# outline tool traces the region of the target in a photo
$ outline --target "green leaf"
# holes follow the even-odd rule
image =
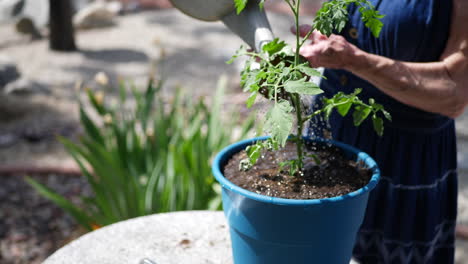
[[[286,82],[284,85],[284,87],[287,92],[294,93],[311,95],[315,95],[323,93],[323,90],[320,89],[318,85],[312,82],[306,81],[306,77],[302,78],[302,79],[294,81],[291,80]]]
[[[52,201],[68,213],[78,221],[81,225],[89,230],[92,230],[91,225],[93,223],[89,216],[85,214],[82,210],[67,200],[67,199],[43,185],[33,179],[29,177],[24,178],[28,184],[32,186],[35,190],[48,199]]]
[[[273,137],[272,139],[271,137],[267,139],[264,143],[265,148],[269,151],[274,151],[279,149],[279,145],[278,141],[273,139]]]
[[[363,6],[358,10],[361,12],[362,19],[365,24],[365,26],[369,28],[371,31],[374,37],[379,37],[383,24],[380,19],[381,19],[385,16],[380,14],[379,15],[379,11],[375,10],[372,4],[368,3],[367,8]]]
[[[222,119],[221,114],[222,104],[223,98],[227,85],[227,77],[223,75],[218,81],[214,101],[211,106],[211,110],[209,124],[209,131],[216,131],[221,125],[219,124],[221,124],[220,120]],[[213,146],[215,142],[219,141],[219,135],[221,134],[215,133],[210,133],[208,139],[209,143]]]
[[[334,106],[332,105],[334,104],[329,104],[325,106],[324,109],[324,115],[326,116],[324,116],[326,120],[328,120],[332,112]]]
[[[387,120],[392,121],[392,117],[391,117],[390,113],[385,110],[381,109],[383,110],[381,110]]]
[[[383,122],[382,118],[378,117],[375,115],[374,114],[372,118],[373,120],[373,125],[374,129],[379,136],[382,136],[383,134],[384,129]]]
[[[247,108],[251,108],[255,102],[256,98],[258,94],[258,92],[253,92],[249,97],[246,102]]]
[[[339,105],[336,106],[336,108],[339,114],[344,117],[345,116],[346,116],[353,104],[352,101],[347,98],[344,98],[339,101]]]
[[[267,114],[266,117],[265,130],[268,131],[273,139],[278,141],[282,147],[284,147],[292,128],[293,124],[293,119],[290,113],[293,111],[293,108],[288,101],[280,101],[273,106]]]
[[[262,9],[264,8],[264,1],[266,0],[260,0],[259,4],[259,8]]]
[[[86,92],[89,100],[92,104],[94,108],[100,115],[104,115],[107,113],[107,109],[105,109],[105,108],[102,101],[99,101],[98,100],[95,93],[90,89],[87,89]],[[102,98],[100,99],[102,100]]]
[[[247,51],[248,52],[246,47],[243,45],[242,44],[233,56],[232,56],[230,60],[226,61],[227,65],[228,64],[234,63],[232,62],[237,58],[241,56],[246,55]]]
[[[285,167],[289,167],[288,174],[291,176],[293,176],[300,170],[299,165],[299,160],[295,159],[290,160],[284,161],[279,163],[280,169],[280,171],[284,170]]]
[[[241,14],[239,13],[245,8],[248,1],[249,0],[234,0],[237,14]]]
[[[353,95],[357,95],[361,93],[362,92],[362,88],[356,88],[352,94]]]
[[[288,76],[291,72],[291,68],[289,67],[285,67],[281,69],[283,70],[282,71],[280,75],[280,78]]]
[[[378,37],[383,26],[381,20],[384,16],[379,13],[372,4],[371,2],[362,0],[335,0],[324,3],[317,13],[313,23],[314,28],[323,34],[329,36],[335,31],[340,32],[345,26],[348,20],[348,15],[347,8],[349,4],[354,3],[359,6],[359,12],[361,13],[361,17],[366,27],[370,29],[374,37]]]
[[[357,0],[344,1],[338,0],[340,1],[332,1],[324,3],[317,13],[313,23],[314,28],[319,31],[326,36],[330,36],[333,32],[333,30],[340,32],[344,27],[348,19],[347,7],[349,3]]]
[[[80,106],[80,119],[81,123],[84,127],[87,135],[91,137],[96,142],[102,145],[105,145],[105,141],[104,138],[99,129],[96,125],[89,117],[85,111],[83,106]]]
[[[280,54],[286,57],[286,58],[289,57],[293,59],[294,59],[294,57],[295,53],[290,45],[287,45],[283,47],[279,53]],[[293,62],[293,61],[294,60],[290,61]]]
[[[253,90],[258,90],[257,87],[258,87],[257,76],[258,71],[250,71],[252,72],[248,72],[242,76],[241,84],[244,88],[244,92],[251,91],[251,88],[254,87],[255,89]]]
[[[311,153],[313,154],[309,154],[305,156],[312,158],[314,161],[316,165],[321,165],[322,161],[321,160],[317,154]]]
[[[127,92],[125,87],[125,83],[126,82],[123,81],[119,82],[119,95],[120,103],[123,104],[126,100]]]
[[[321,73],[317,70],[308,66],[308,64],[301,64],[296,67],[298,70],[308,76],[310,76],[323,77]]]
[[[368,116],[371,113],[372,109],[371,107],[363,106],[359,105],[355,107],[353,114],[354,125],[357,126],[359,126]]]
[[[269,42],[262,47],[262,50],[270,55],[272,55],[281,51],[287,45],[284,41],[280,41],[279,38],[275,38],[274,40]]]
[[[261,143],[256,143],[258,144],[251,145],[246,148],[247,156],[248,154],[250,164],[256,164],[256,163],[258,159],[261,155],[261,151],[263,147]]]

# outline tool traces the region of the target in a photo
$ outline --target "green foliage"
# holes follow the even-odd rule
[[[384,16],[377,11],[370,1],[364,0],[333,0],[335,1],[325,2],[322,7],[317,13],[313,23],[313,27],[325,35],[329,36],[334,32],[341,32],[345,26],[348,18],[348,14],[347,9],[350,4],[354,4],[358,6],[361,17],[366,26],[370,29],[374,37],[378,37],[383,26],[381,20]]]
[[[290,93],[294,93],[308,95],[316,95],[324,92],[319,88],[319,86],[318,85],[312,82],[307,81],[307,77],[297,80],[288,80],[284,85],[286,92]]]
[[[247,152],[248,159],[246,159],[242,160],[239,166],[239,169],[244,171],[250,169],[257,161],[261,156],[261,154],[262,150],[266,149],[270,151],[277,150],[279,149],[278,141],[274,140],[271,137],[266,140],[262,141],[258,141],[254,144],[253,145],[249,145],[246,149],[246,154]]]
[[[278,142],[282,146],[284,146],[287,140],[293,125],[293,117],[289,114],[294,110],[288,101],[283,100],[274,104],[274,105],[269,111],[266,115],[265,130],[271,134],[272,140]]]
[[[358,126],[362,124],[362,122],[370,116],[372,116],[373,124],[374,129],[379,136],[382,136],[384,129],[383,124],[383,120],[379,115],[383,115],[386,119],[391,120],[390,114],[386,111],[384,109],[382,105],[378,104],[372,99],[370,99],[368,104],[364,103],[360,98],[359,100],[358,94],[361,93],[362,89],[356,89],[354,93],[348,95],[341,92],[339,92],[331,98],[323,98],[325,107],[318,112],[323,111],[327,120],[333,109],[336,109],[338,113],[342,116],[346,116],[354,106],[352,117],[353,115],[353,121],[355,126]]]
[[[367,8],[363,6],[360,7],[360,11],[362,15],[362,19],[365,24],[366,27],[370,28],[372,33],[374,37],[378,37],[380,34],[383,24],[380,19],[381,19],[385,16],[380,14],[379,13],[379,12],[373,9],[372,5],[367,1],[366,0],[367,5],[371,7],[372,8]]]
[[[240,13],[246,6],[248,2],[248,0],[234,0],[235,5],[237,14],[241,14]],[[265,0],[260,0],[259,3],[258,2],[260,8],[263,9]]]
[[[248,1],[249,0],[234,0],[235,5],[237,13],[237,14],[241,14],[239,13],[245,8]]]
[[[341,0],[336,0],[338,1],[325,2],[322,7],[317,13],[313,23],[313,27],[324,35],[329,36],[335,31],[340,32],[345,27],[348,17],[347,7],[351,1]]]
[[[123,84],[120,88],[120,99],[118,103],[109,107],[91,91],[87,90],[87,96],[98,117],[96,121],[92,119],[81,102],[80,107],[80,114],[85,133],[78,145],[63,137],[61,140],[78,165],[92,188],[93,197],[82,197],[84,207],[78,207],[48,188],[30,179],[26,180],[40,193],[60,206],[74,217],[84,227],[90,229],[94,226],[104,226],[126,219],[154,213],[183,210],[219,209],[221,202],[217,186],[211,174],[210,161],[214,154],[230,143],[245,137],[254,126],[254,116],[248,117],[239,128],[238,125],[239,117],[234,115],[227,124],[221,117],[222,100],[226,81],[222,79],[211,104],[207,105],[203,100],[194,100],[181,94],[179,89],[172,101],[166,104],[161,95],[161,83],[155,84],[151,81],[144,92],[140,92],[133,86],[130,99]],[[124,104],[133,98],[137,105],[130,109]],[[240,129],[237,137],[233,135],[236,126]]]
[[[26,182],[29,184],[35,189],[42,195],[48,199],[53,201],[67,212],[80,224],[87,229],[91,231],[93,220],[88,215],[65,198],[43,185],[39,183],[30,177],[26,177]]]
[[[386,119],[391,119],[389,113],[385,111],[381,105],[377,104],[372,100],[367,104],[363,103],[357,96],[360,92],[358,88],[354,93],[347,95],[340,93],[331,98],[324,98],[323,108],[305,117],[300,95],[316,95],[324,92],[316,84],[309,81],[311,76],[323,77],[319,72],[311,68],[306,60],[299,55],[299,50],[313,30],[318,30],[323,34],[329,36],[334,32],[340,32],[346,25],[348,18],[347,8],[351,4],[357,5],[364,23],[371,31],[374,36],[378,37],[383,25],[380,21],[383,17],[368,0],[333,0],[324,3],[314,19],[312,29],[304,38],[300,39],[299,32],[296,32],[296,44],[293,49],[283,41],[276,39],[264,45],[260,52],[249,52],[246,47],[241,47],[228,63],[240,56],[250,56],[241,72],[241,84],[246,92],[251,93],[246,103],[251,108],[259,94],[274,102],[265,117],[265,130],[269,134],[274,145],[284,147],[288,138],[295,140],[297,147],[297,160],[286,161],[281,167],[288,167],[291,174],[295,174],[303,169],[303,140],[301,136],[304,124],[314,116],[322,114],[328,119],[335,108],[340,115],[345,116],[352,110],[355,125],[359,125],[371,115],[373,121],[374,129],[378,135],[383,135],[383,119],[378,115],[382,113]],[[248,159],[243,161],[240,165],[241,169],[248,169],[256,162],[263,149],[267,148],[266,144],[258,143],[247,148]],[[300,27],[299,18],[300,0],[285,0],[294,15],[296,30]],[[234,0],[238,13],[244,9],[248,0]],[[290,136],[294,126],[294,118],[297,123],[297,131],[299,135]]]
[[[295,159],[291,159],[293,160],[289,160],[282,162],[279,163],[280,169],[280,171],[285,170],[283,169],[287,168],[289,172],[289,175],[296,175],[296,173],[300,171],[299,162],[299,160]]]

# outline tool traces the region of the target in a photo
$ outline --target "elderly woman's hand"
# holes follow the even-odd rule
[[[307,59],[312,67],[322,67],[336,69],[342,69],[354,67],[359,65],[353,65],[357,62],[354,59],[358,50],[357,47],[348,42],[344,37],[337,35],[326,36],[317,31],[313,31],[309,36],[310,42],[303,45],[299,53]],[[300,36],[303,37],[311,30],[311,25],[301,25],[299,28]],[[295,28],[291,28],[292,33],[296,33]]]

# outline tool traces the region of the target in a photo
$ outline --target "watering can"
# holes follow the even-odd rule
[[[260,9],[258,0],[249,0],[245,9],[237,16],[234,0],[170,0],[175,7],[187,15],[203,21],[216,21],[220,20],[232,31],[237,35],[252,48],[255,48],[256,51],[260,51],[263,45],[273,40],[273,34],[264,10]]]

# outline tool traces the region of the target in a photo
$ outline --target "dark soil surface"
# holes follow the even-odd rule
[[[316,144],[308,146],[309,154],[314,154],[318,156],[320,160],[320,164],[316,163],[313,158],[306,158],[305,163],[306,164],[303,175],[297,177],[289,176],[288,171],[280,171],[279,163],[297,157],[296,152],[296,147],[294,143],[289,142],[284,149],[275,152],[265,151],[262,156],[254,167],[247,171],[239,171],[239,162],[247,157],[245,151],[240,152],[233,156],[224,169],[224,175],[228,180],[242,188],[246,189],[259,194],[275,197],[294,199],[318,199],[339,196],[352,192],[366,185],[369,181],[372,175],[371,170],[364,168],[355,162],[347,160],[343,155],[341,150],[333,146]]]
[[[73,219],[66,214],[51,202],[42,197],[36,192],[24,181],[24,177],[16,175],[10,176],[0,175],[0,264],[33,264],[40,263],[52,253],[73,239],[83,234],[84,230],[80,229]],[[89,188],[84,178],[78,176],[46,175],[44,176],[33,176],[33,178],[55,190],[74,202],[79,202],[79,195],[87,195]]]

